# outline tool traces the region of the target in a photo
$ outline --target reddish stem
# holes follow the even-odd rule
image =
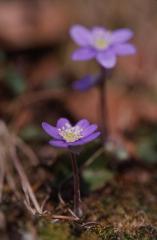
[[[74,188],[74,213],[75,213],[77,217],[81,217],[82,215],[81,200],[80,191],[80,187],[79,172],[77,164],[76,156],[75,153],[71,152],[71,156],[72,168],[73,172]]]
[[[101,71],[100,79],[99,84],[100,101],[100,123],[102,134],[102,141],[103,147],[105,143],[106,143],[109,136],[108,120],[108,116],[107,101],[107,90],[106,85],[107,81],[108,73],[106,69],[102,68]]]

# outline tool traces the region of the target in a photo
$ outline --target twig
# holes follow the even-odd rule
[[[11,164],[7,162],[6,165],[6,178],[11,190],[12,190],[15,195],[19,200],[21,196],[21,195],[16,185],[15,177],[13,175],[12,166],[9,165]]]
[[[62,193],[61,195],[63,185],[71,178],[72,178],[72,174],[69,175],[71,176],[69,176],[62,181],[59,186],[59,188],[58,197],[61,204],[61,205],[65,206],[66,204],[62,196]]]
[[[104,147],[99,148],[86,162],[81,166],[81,170],[83,168],[85,168],[92,164],[104,151]]]
[[[72,175],[69,176],[60,184],[59,189],[58,197],[61,205],[65,207],[67,205],[63,198],[61,193],[62,191],[62,187],[65,182],[71,178],[72,178]],[[68,207],[66,208],[69,213],[74,217],[76,218],[77,217],[75,213],[73,212],[75,211],[73,211]]]
[[[97,222],[92,221],[90,222],[86,222],[81,225],[81,227],[86,228],[92,228],[90,227],[99,226],[97,225],[101,226],[101,224]]]
[[[31,198],[32,203],[34,206],[36,210],[39,214],[42,214],[42,211],[40,206],[37,200],[30,184],[24,171],[22,166],[19,161],[14,148],[12,148],[14,147],[10,148],[10,153],[12,157],[12,159],[14,166],[18,173],[20,177],[24,193],[25,193],[26,198],[26,200],[28,196],[29,196],[30,200]],[[27,197],[27,193],[28,195]],[[28,200],[27,201],[28,203]]]
[[[13,136],[15,139],[15,146],[16,144],[18,148],[19,147],[21,150],[28,158],[29,159],[31,160],[31,164],[33,164],[35,166],[39,164],[39,161],[36,155],[33,150],[18,137],[17,136]]]
[[[43,201],[41,205],[41,207],[42,213],[44,210],[45,204],[46,204],[50,196],[48,194]]]
[[[81,220],[77,217],[70,216],[58,215],[53,215],[52,214],[51,219],[62,220],[74,221],[78,221]]]

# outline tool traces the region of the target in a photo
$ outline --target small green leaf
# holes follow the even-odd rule
[[[88,184],[89,184],[91,190],[95,190],[102,187],[106,182],[112,179],[113,175],[111,172],[104,168],[105,169],[88,169],[84,170],[83,175],[84,178],[87,183]]]
[[[1,62],[6,60],[6,56],[4,52],[0,50],[0,60]]]
[[[145,161],[152,163],[157,162],[157,149],[154,143],[148,139],[144,139],[143,141],[138,144],[137,149],[137,153],[140,157],[141,158]]]
[[[23,139],[27,141],[30,140],[36,140],[40,138],[44,138],[43,137],[41,129],[33,125],[30,125],[26,127],[21,130],[20,135]]]
[[[12,67],[7,70],[5,78],[9,88],[10,88],[15,95],[17,95],[21,94],[25,91],[27,87],[24,77],[18,72],[13,68]]]

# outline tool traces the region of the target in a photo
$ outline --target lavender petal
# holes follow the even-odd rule
[[[83,47],[85,48],[80,48],[74,51],[71,57],[72,57],[72,59],[76,61],[81,60],[79,61],[89,60],[93,58],[94,58],[96,53],[94,49],[87,47]]]
[[[108,41],[111,41],[112,37],[112,33],[106,29],[102,27],[101,27],[97,26],[99,27],[94,27],[92,30],[92,35],[94,39],[98,39],[99,37],[102,38],[103,38]]]
[[[113,68],[116,64],[116,57],[113,51],[109,50],[107,51],[103,51],[98,53],[96,57],[97,60],[103,67],[108,68]]]
[[[50,139],[49,144],[55,147],[62,148],[68,148],[68,144],[67,143],[63,141],[51,140]]]
[[[127,41],[132,38],[134,34],[132,30],[127,28],[123,28],[123,29],[116,30],[112,32],[112,42],[115,43],[122,43],[126,41]]]
[[[86,28],[80,25],[73,25],[75,26],[71,27],[70,31],[70,35],[73,40],[79,45],[82,46],[86,46],[90,44],[91,40],[91,35],[90,31]]]
[[[94,36],[95,35],[96,36],[100,34],[103,35],[107,33],[108,32],[107,29],[103,28],[105,27],[98,26],[96,26],[92,28],[92,35]]]
[[[136,53],[136,49],[134,45],[132,44],[115,44],[115,46],[113,46],[113,48],[116,54],[121,56],[128,55],[132,55]]]
[[[97,125],[95,124],[93,124],[91,125],[82,132],[83,136],[86,137],[93,133],[93,132],[97,130]]]
[[[97,84],[100,78],[98,74],[94,76],[92,75],[88,75],[81,79],[74,82],[73,85],[72,84],[73,89],[83,91],[90,89],[92,87]]]
[[[42,127],[47,134],[56,139],[61,139],[60,134],[59,136],[57,128],[52,126],[49,124],[45,122],[43,122],[42,125]]]
[[[77,126],[82,127],[80,128],[85,128],[89,126],[89,124],[88,120],[84,119],[83,119],[79,121],[78,121],[76,125]]]
[[[67,124],[70,124],[71,125],[68,119],[64,118],[60,118],[57,122],[57,128],[61,128]]]

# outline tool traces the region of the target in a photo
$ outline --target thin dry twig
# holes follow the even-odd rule
[[[7,178],[9,184],[16,194],[17,192],[15,182],[10,170],[10,166],[12,165],[17,172],[20,179],[22,189],[25,195],[25,199],[24,202],[28,209],[33,213],[35,213],[42,214],[42,210],[37,200],[30,183],[25,172],[21,163],[17,155],[17,151],[16,147],[20,144],[20,148],[22,144],[22,148],[24,146],[24,150],[25,154],[27,151],[27,156],[29,155],[30,157],[30,152],[22,142],[16,136],[9,132],[4,122],[0,121],[0,138],[1,142],[0,146],[1,146],[0,150],[0,154],[2,157],[0,160],[0,169],[3,174],[2,173],[3,178],[1,178],[1,183],[0,194],[2,195],[3,182],[2,181],[4,178],[4,163],[5,163]],[[33,205],[34,209],[32,208],[31,204]]]
[[[66,221],[64,220],[71,221],[79,221],[80,219],[79,218],[75,216],[74,218],[74,216],[70,216],[58,215],[53,215],[52,214],[51,219],[58,220],[62,220]]]
[[[22,187],[25,194],[27,203],[29,204],[31,202],[27,200],[30,199],[36,210],[39,214],[42,214],[42,211],[40,206],[37,200],[30,184],[28,179],[20,162],[17,156],[15,149],[13,147],[11,148],[10,149],[10,155],[11,155],[14,166],[18,173],[21,180]]]
[[[47,203],[47,202],[50,196],[48,194],[43,201],[41,205],[41,209],[43,213],[44,211],[45,204]]]
[[[104,148],[102,147],[100,148],[86,161],[81,167],[81,169],[84,168],[88,167],[90,165],[104,152]]]
[[[15,179],[12,166],[11,165],[10,163],[9,165],[9,161],[6,161],[6,179],[10,188],[15,195],[17,199],[20,199],[21,197],[21,195],[18,188],[17,187],[16,179]]]
[[[92,221],[90,222],[86,222],[81,225],[81,227],[85,228],[89,228],[87,229],[97,226],[103,226],[101,224],[97,222]]]
[[[34,165],[35,166],[39,164],[39,161],[36,155],[33,150],[18,137],[17,136],[13,136],[15,139],[15,143],[17,147],[19,147],[26,156],[30,161],[30,163]]]

